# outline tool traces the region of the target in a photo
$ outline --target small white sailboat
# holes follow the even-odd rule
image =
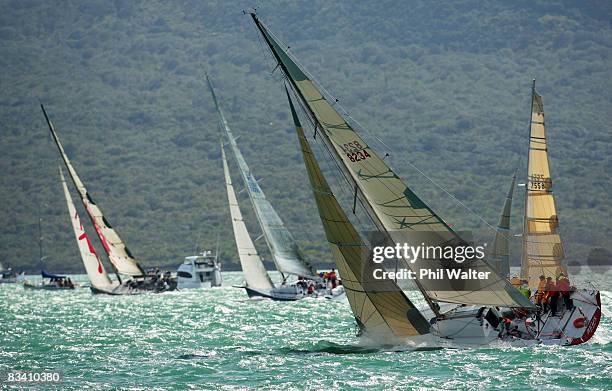
[[[238,146],[230,128],[219,105],[212,82],[207,74],[207,82],[218,114],[220,127],[227,137],[234,156],[236,160],[247,192],[257,219],[277,270],[281,273],[282,279],[280,284],[273,284],[266,272],[262,262],[244,225],[232,184],[223,144],[221,145],[223,162],[229,201],[234,226],[235,238],[241,260],[241,264],[247,280],[244,287],[249,297],[262,297],[282,301],[294,301],[310,296],[322,296],[329,293],[327,287],[323,285],[315,268],[303,255],[296,241],[265,196],[258,182],[250,170]],[[248,268],[249,272],[257,274],[256,283],[249,283],[244,263],[255,263],[261,266]],[[247,255],[240,250],[247,247],[250,255],[256,258],[242,262],[242,257]],[[296,281],[289,281],[290,276],[298,277]],[[237,229],[236,224],[241,224]]]
[[[179,266],[177,273],[178,288],[181,289],[218,287],[222,285],[221,265],[218,259],[218,248],[214,255],[211,250],[204,251],[198,255],[185,257],[184,263]]]
[[[115,295],[149,292],[157,293],[176,290],[176,279],[168,276],[148,275],[133,256],[117,232],[110,224],[85,187],[65,152],[63,147],[42,103],[41,108],[56,146],[72,181],[81,199],[83,205],[91,220],[93,225],[110,261],[113,270],[118,280],[119,286],[110,290],[106,287],[98,287],[92,283],[91,289],[94,294],[98,293]]]
[[[416,287],[427,304],[426,308],[417,308],[394,280],[387,275],[377,279],[372,272],[381,266],[373,262],[370,245],[362,239],[331,190],[310,148],[288,93],[289,100],[307,171],[324,230],[344,283],[346,294],[361,334],[382,344],[439,347],[470,347],[503,344],[526,346],[538,344],[573,345],[584,343],[593,335],[599,323],[601,308],[599,291],[593,288],[568,290],[570,302],[564,309],[536,306],[515,288],[485,259],[446,263],[444,259],[435,258],[408,260],[404,257],[399,259],[406,268],[418,276],[421,269],[434,269],[483,272],[490,278],[469,284],[442,277],[440,281],[429,279],[413,279]],[[354,192],[353,214],[358,201],[381,234],[392,243],[405,243],[407,234],[424,233],[438,245],[469,245],[408,187],[392,169],[360,136],[335,108],[335,101],[326,95],[285,49],[253,12],[254,22],[275,59],[285,81],[314,130],[313,139],[320,142],[343,175],[344,180]],[[533,287],[540,275],[560,277],[563,270],[561,263],[560,239],[556,230],[558,223],[552,196],[544,123],[543,103],[533,87],[530,129],[530,142],[522,275]]]

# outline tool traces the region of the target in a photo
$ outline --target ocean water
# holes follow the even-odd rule
[[[307,299],[291,303],[248,300],[243,290],[231,287],[242,282],[241,272],[224,273],[224,287],[125,297],[94,296],[86,289],[64,292],[27,291],[17,284],[0,284],[0,375],[12,371],[59,371],[63,377],[61,383],[20,386],[26,388],[74,390],[143,389],[221,389],[317,390],[334,389],[512,389],[521,390],[612,389],[612,335],[610,273],[588,272],[576,277],[585,280],[593,280],[602,291],[604,314],[597,333],[589,343],[574,347],[488,348],[465,350],[437,350],[417,351],[378,348],[363,345],[355,335],[355,327],[347,300]],[[0,384],[1,389],[19,389],[18,384]],[[86,276],[76,276],[76,280],[86,282]]]

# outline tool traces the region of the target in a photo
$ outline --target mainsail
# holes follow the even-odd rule
[[[540,274],[555,279],[561,272],[568,273],[562,263],[564,252],[560,236],[557,230],[559,224],[552,189],[552,182],[546,140],[543,99],[535,90],[535,79],[532,88],[532,103],[530,123],[530,133],[526,191],[525,198],[525,210],[523,240],[523,253],[521,273],[523,279],[528,279],[531,288],[537,287]]]
[[[265,196],[257,181],[245,161],[220,107],[210,78],[207,76],[208,83],[219,117],[221,128],[226,134],[235,157],[244,183],[257,218],[277,269],[282,274],[291,274],[306,277],[317,277],[316,268],[305,259],[295,240]]]
[[[387,234],[391,242],[404,243],[408,233],[419,232],[426,232],[430,234],[430,244],[442,246],[452,244],[458,246],[464,243],[448,226],[445,222],[432,211],[366,143],[343,118],[317,86],[283,48],[258,18],[256,14],[250,13],[255,23],[285,76],[302,103],[306,113],[314,123],[316,135],[320,134],[342,169],[345,177],[355,189],[355,198],[360,200],[381,231]],[[513,307],[534,307],[531,303],[514,288],[484,260],[474,260],[468,264],[472,271],[489,273],[490,277],[475,289],[466,289],[462,286],[447,280],[445,284],[431,280],[414,280],[425,297],[432,309],[436,311],[435,301],[465,304]],[[431,260],[427,259],[427,268],[434,269],[447,267],[441,260]],[[424,267],[423,261],[406,265],[418,274],[417,266]],[[466,263],[457,267],[469,267]]]
[[[99,237],[117,275],[138,276],[145,275],[144,271],[137,261],[131,254],[123,241],[104,216],[102,212],[92,199],[71,163],[45,110],[41,103],[41,107],[52,136],[77,191]]]
[[[387,334],[397,337],[405,337],[429,333],[429,324],[392,279],[373,279],[373,264],[367,261],[371,251],[365,244],[339,204],[319,167],[296,113],[288,91],[288,98],[304,161],[325,233],[338,267],[350,306],[357,322],[362,330],[379,335]]]
[[[245,225],[242,216],[232,182],[223,145],[221,143],[222,158],[227,194],[235,240],[241,265],[246,283],[248,287],[258,289],[272,289],[273,285],[262,261],[257,251]]]
[[[111,286],[112,282],[109,277],[85,231],[82,225],[71,196],[61,167],[60,166],[59,172],[71,222],[82,260],[89,278],[92,286],[99,289]]]
[[[500,275],[508,277],[510,273],[509,256],[510,225],[512,201],[516,178],[516,172],[515,170],[504,204],[497,228],[492,250],[491,257],[496,267],[496,270]]]

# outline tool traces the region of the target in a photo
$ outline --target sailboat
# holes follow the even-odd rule
[[[94,294],[122,294],[136,292],[160,292],[176,290],[176,278],[160,278],[146,274],[144,270],[128,249],[124,242],[108,221],[85,187],[65,152],[63,147],[42,103],[41,108],[56,146],[72,181],[81,199],[83,205],[106,252],[119,283],[124,289],[114,289],[110,291],[106,289],[100,289],[92,284],[91,289]]]
[[[262,283],[270,277],[259,276],[257,284],[260,288],[248,283],[244,287],[249,297],[261,297],[283,301],[298,300],[307,296],[307,284],[311,283],[319,286],[312,295],[324,295],[328,288],[319,283],[319,277],[315,267],[304,257],[296,241],[266,197],[254,176],[250,170],[238,146],[230,128],[220,107],[210,78],[207,74],[207,81],[218,115],[221,130],[225,133],[239,168],[241,176],[252,206],[275,265],[282,277],[282,282],[277,285]],[[240,213],[235,195],[231,196],[229,191],[233,192],[233,188],[227,167],[225,151],[222,144],[222,152],[224,168],[226,172],[226,183],[230,207],[235,203],[236,207],[234,211]],[[245,227],[239,229],[239,235],[235,235],[236,242],[238,249],[247,247],[251,252],[255,249]],[[265,273],[265,269],[259,266],[250,271],[254,273]],[[298,283],[289,283],[288,279],[291,275],[299,278]],[[251,260],[251,262],[262,263],[259,254],[255,251],[255,255],[259,260]],[[232,216],[234,224],[238,217]]]
[[[44,261],[47,257],[43,255],[43,236],[41,212],[39,203],[38,212],[38,236],[39,258],[39,264],[41,268],[41,282],[36,283],[31,281],[25,280],[23,282],[24,289],[35,290],[71,290],[75,288],[75,285],[68,276],[49,273],[44,269]]]
[[[535,305],[515,288],[484,258],[461,262],[446,262],[438,257],[408,261],[404,258],[397,260],[418,276],[420,270],[429,268],[445,271],[484,272],[489,278],[469,282],[454,280],[441,273],[438,281],[416,277],[413,282],[428,306],[417,308],[398,285],[397,278],[376,278],[372,270],[381,266],[372,262],[371,245],[362,239],[329,187],[303,134],[291,101],[295,99],[314,129],[313,137],[327,150],[353,192],[353,214],[358,202],[382,235],[392,243],[414,243],[415,239],[426,237],[431,244],[461,246],[470,245],[455,232],[420,198],[402,180],[393,170],[363,139],[336,109],[334,100],[324,94],[321,89],[284,48],[254,12],[249,12],[294,96],[288,95],[309,178],[326,236],[343,280],[348,299],[361,335],[382,344],[445,347],[472,347],[507,343],[519,346],[539,344],[573,345],[585,342],[592,336],[599,322],[601,311],[599,292],[594,289],[572,291],[573,309],[566,309],[559,318]],[[543,107],[533,104],[532,137],[543,138]],[[529,206],[528,224],[534,224],[533,209],[539,209]],[[531,159],[529,167],[535,168],[537,164]],[[525,247],[533,248],[533,241]]]

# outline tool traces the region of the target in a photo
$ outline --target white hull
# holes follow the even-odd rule
[[[220,265],[215,256],[212,256],[208,253],[203,253],[202,255],[186,257],[184,263],[179,266],[177,273],[177,279],[178,289],[192,289],[217,287],[222,285],[222,279]]]
[[[539,321],[535,313],[524,316],[518,316],[512,321],[511,328],[517,327],[514,336],[504,330],[501,336],[493,315],[494,310],[490,308],[481,309],[477,307],[456,307],[452,312],[447,312],[447,319],[435,319],[429,309],[421,310],[432,325],[430,334],[409,339],[403,342],[412,347],[441,348],[471,348],[487,346],[515,346],[552,345],[565,346],[582,344],[588,341],[596,331],[601,317],[601,304],[599,291],[593,290],[579,290],[571,294],[574,306],[571,310],[563,309],[558,312],[557,316],[551,316],[549,312],[541,315]],[[397,341],[385,341],[384,344],[398,345]],[[445,312],[452,305],[441,309]],[[367,336],[371,339],[376,340],[373,336]],[[487,316],[491,309],[493,314]]]

